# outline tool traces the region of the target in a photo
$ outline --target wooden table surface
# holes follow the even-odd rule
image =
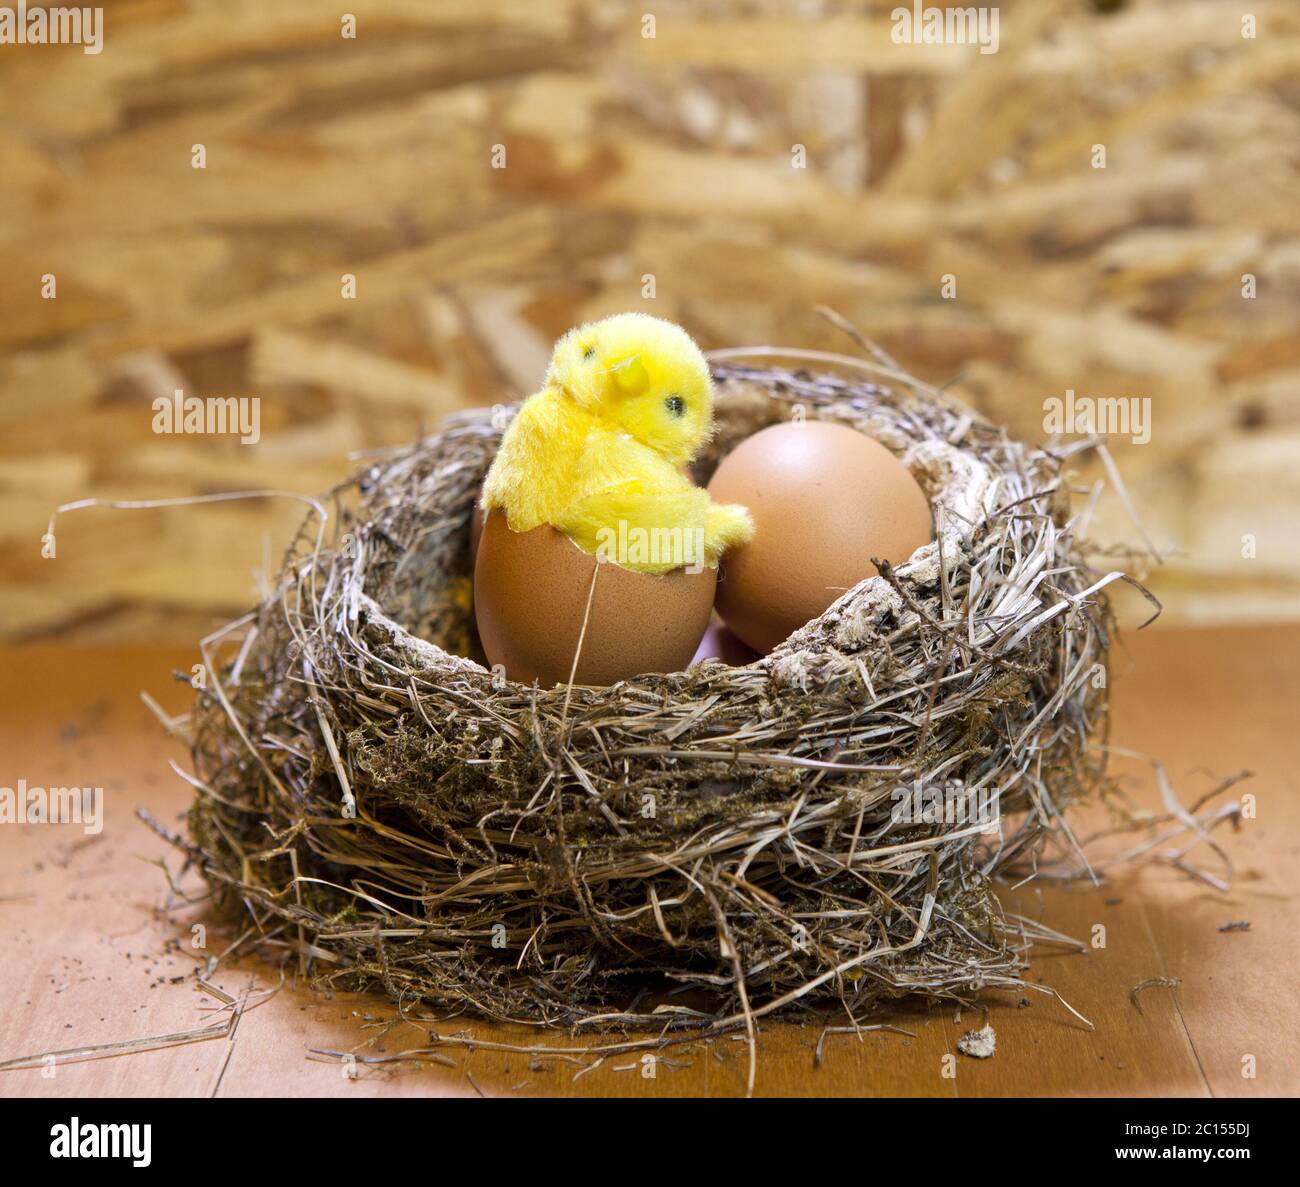
[[[1235,866],[1235,882],[1226,894],[1162,864],[1124,870],[1099,886],[1032,887],[1017,894],[1017,907],[1062,932],[1088,940],[1104,924],[1105,948],[1036,954],[1028,978],[1053,987],[1094,1025],[1091,1030],[1045,993],[991,999],[986,1017],[997,1033],[996,1054],[982,1061],[955,1054],[958,1037],[985,1022],[985,1012],[903,1006],[878,1017],[911,1032],[829,1036],[817,1061],[821,1025],[765,1021],[758,1044],[756,1093],[823,1095],[1295,1095],[1300,1088],[1297,905],[1300,882],[1300,745],[1298,733],[1300,626],[1167,632],[1158,628],[1122,637],[1114,663],[1115,742],[1161,758],[1185,804],[1231,772],[1250,767],[1256,776],[1226,794],[1255,796],[1255,818],[1218,830]],[[0,652],[0,786],[103,786],[106,824],[97,837],[74,825],[7,824],[0,832],[0,1060],[179,1032],[223,1022],[231,1013],[197,984],[191,927],[208,919],[202,906],[172,904],[160,860],[177,873],[179,857],[135,818],[137,805],[178,828],[190,791],[166,764],[187,759],[181,747],[165,738],[137,694],[147,688],[171,711],[184,710],[189,691],[170,677],[197,657],[174,649],[44,647]],[[376,996],[322,999],[292,980],[260,1002],[256,995],[281,979],[272,967],[252,960],[216,970],[214,984],[248,1004],[230,1035],[166,1049],[0,1072],[0,1095],[692,1095],[743,1094],[747,1067],[746,1044],[728,1036],[673,1049],[655,1063],[627,1054],[606,1059],[540,1058],[485,1046],[444,1048],[449,1063],[393,1062],[389,1056],[429,1043],[425,1029],[391,1020],[392,1008]],[[594,1040],[459,1019],[438,1031],[511,1046],[582,1047]],[[1132,763],[1125,778],[1143,803],[1158,803],[1151,767]],[[1135,1009],[1129,990],[1154,977],[1178,978],[1179,985],[1147,988]],[[354,1065],[312,1050],[356,1054]],[[1220,930],[1235,921],[1249,921],[1249,930]]]

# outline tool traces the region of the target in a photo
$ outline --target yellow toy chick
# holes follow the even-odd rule
[[[716,504],[682,472],[712,432],[712,382],[706,360],[688,333],[672,323],[640,313],[624,313],[578,327],[557,341],[543,388],[524,403],[508,430],[486,479],[482,499],[483,511],[504,510],[509,528],[522,533],[546,523],[567,534],[580,548],[636,571],[659,574],[684,565],[715,565],[721,553],[752,538],[753,523],[743,506]]]

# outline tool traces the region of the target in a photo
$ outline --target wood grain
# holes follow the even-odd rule
[[[1115,743],[1160,757],[1186,802],[1242,766],[1257,776],[1234,790],[1257,797],[1257,815],[1224,840],[1237,871],[1232,889],[1222,894],[1164,865],[1125,870],[1099,885],[1030,886],[1006,897],[1015,908],[1085,942],[1104,923],[1106,946],[1083,954],[1038,949],[1029,976],[1058,992],[1094,1024],[1090,1030],[1044,993],[990,999],[985,1010],[928,1009],[903,1003],[875,1019],[910,1031],[828,1036],[818,1064],[819,1025],[768,1022],[759,1038],[756,1091],[767,1095],[1294,1095],[1300,1093],[1300,1039],[1294,1025],[1300,955],[1294,921],[1300,890],[1300,747],[1295,730],[1300,627],[1171,631],[1160,627],[1121,638],[1115,654]],[[0,1059],[189,1029],[224,1018],[197,985],[191,926],[208,921],[203,907],[170,900],[159,859],[179,876],[177,856],[134,818],[137,804],[179,828],[190,790],[165,764],[186,759],[137,700],[146,687],[174,712],[186,708],[188,688],[169,679],[197,659],[187,649],[41,647],[4,651],[0,707],[1,783],[103,785],[108,819],[101,835],[86,838],[76,826],[5,825],[0,837]],[[453,1066],[359,1062],[351,1079],[337,1058],[312,1056],[313,1049],[380,1058],[428,1043],[422,1027],[387,1024],[394,1011],[377,997],[320,999],[295,982],[291,974],[277,994],[243,1014],[233,1037],[155,1052],[57,1066],[51,1079],[36,1070],[0,1071],[0,1094],[242,1095],[739,1095],[745,1090],[745,1045],[728,1037],[670,1050],[652,1072],[632,1054],[613,1058],[576,1077],[591,1060],[540,1060],[487,1048],[444,1048]],[[481,1043],[586,1047],[594,1040],[460,1018],[437,1026],[441,1035],[470,1035]],[[250,961],[217,970],[216,984],[237,998],[278,984],[274,968]],[[988,1019],[997,1032],[997,1052],[986,1062],[955,1054],[958,1037]],[[1133,762],[1124,777],[1141,803],[1157,804],[1150,768]],[[1177,988],[1149,987],[1135,1010],[1129,990],[1152,977],[1179,978]],[[1084,835],[1097,815],[1085,812],[1074,825]],[[1247,931],[1220,931],[1233,920],[1251,923]],[[1255,1076],[1243,1077],[1243,1060],[1254,1056]],[[211,951],[225,942],[213,927]]]

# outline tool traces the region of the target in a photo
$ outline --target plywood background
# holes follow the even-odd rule
[[[75,515],[60,526],[57,560],[42,560],[39,540],[55,504],[86,496],[142,498],[270,486],[311,493],[352,470],[347,454],[410,440],[455,407],[518,398],[536,387],[552,337],[582,318],[634,307],[683,321],[707,347],[769,342],[840,350],[852,346],[813,309],[833,306],[927,380],[947,382],[1023,437],[1043,438],[1043,400],[1065,392],[1152,399],[1151,442],[1111,442],[1152,537],[1177,552],[1152,580],[1176,619],[1232,621],[1300,616],[1300,555],[1294,546],[1300,467],[1300,11],[1291,0],[1251,3],[1257,35],[1244,38],[1238,0],[1008,3],[1000,7],[1000,50],[892,44],[888,4],[442,0],[353,0],[357,37],[343,38],[339,8],[303,0],[130,0],[106,5],[104,48],[0,46],[0,633],[9,638],[187,641],[247,605],[300,511],[289,502]],[[170,391],[261,399],[261,442],[153,433],[151,400]],[[1107,503],[1100,526],[1131,536],[1115,503]]]

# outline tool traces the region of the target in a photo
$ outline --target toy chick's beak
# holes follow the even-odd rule
[[[630,395],[639,393],[645,390],[649,384],[649,376],[645,367],[641,362],[639,356],[633,356],[614,366],[612,371],[615,382],[622,392]]]

